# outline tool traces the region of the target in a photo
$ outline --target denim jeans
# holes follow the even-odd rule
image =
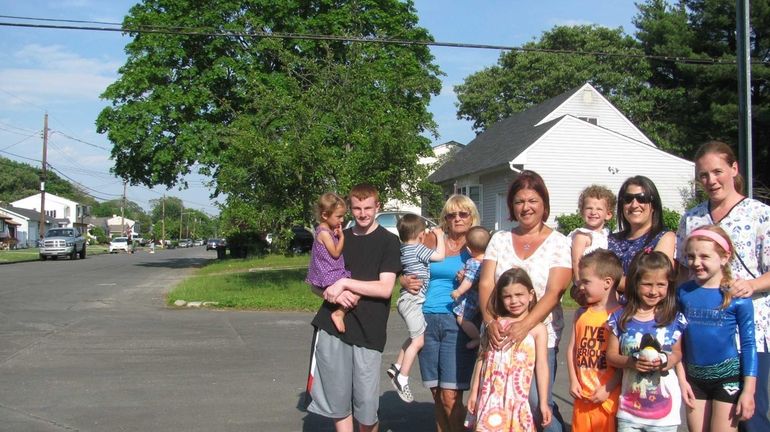
[[[552,392],[557,370],[557,362],[558,346],[552,348],[548,348],[548,361],[550,377],[550,381],[548,393],[548,402],[552,411],[552,420],[550,424],[544,428],[540,426],[542,422],[539,407],[539,399],[537,391],[537,383],[536,376],[533,376],[529,396],[530,407],[533,413],[534,421],[538,431],[549,432],[562,432],[564,429],[564,422],[557,405],[553,401],[553,397]]]

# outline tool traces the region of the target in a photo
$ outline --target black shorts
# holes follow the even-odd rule
[[[688,376],[687,380],[691,387],[696,399],[703,400],[714,400],[733,404],[737,403],[739,397],[742,389],[742,381],[739,375],[729,377],[716,379],[699,379]]]

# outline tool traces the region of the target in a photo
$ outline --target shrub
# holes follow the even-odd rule
[[[583,226],[584,224],[582,217],[579,213],[573,213],[571,214],[563,214],[556,217],[556,221],[558,224],[557,230],[563,234],[566,235],[574,230]],[[614,217],[605,225],[611,232],[615,230],[617,223]]]
[[[681,217],[679,213],[673,210],[664,207],[663,214],[664,225],[666,229],[676,232],[678,228]]]

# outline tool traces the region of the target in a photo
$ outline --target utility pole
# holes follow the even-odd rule
[[[46,219],[45,208],[45,183],[47,175],[47,152],[48,130],[48,115],[46,111],[44,118],[43,139],[42,165],[40,186],[41,198],[41,202],[39,226],[39,238],[42,239],[45,233],[45,223]]]
[[[163,195],[162,208],[162,247],[164,248],[166,247],[165,238],[165,194]]]
[[[128,181],[124,180],[124,186],[122,199],[121,210],[121,235],[126,235],[124,236],[128,237],[125,227],[125,218],[124,211],[126,204],[126,194],[127,182]]]
[[[180,204],[180,219],[179,236],[179,240],[183,239],[182,238],[183,219],[183,213],[184,215],[183,208],[183,204],[184,203]]]
[[[753,153],[751,118],[751,79],[750,44],[749,0],[736,0],[737,49],[739,107],[739,171],[745,177],[746,197],[753,198]]]

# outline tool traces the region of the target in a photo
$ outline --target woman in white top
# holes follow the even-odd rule
[[[770,431],[768,388],[770,384],[770,281],[770,207],[758,201],[743,196],[743,180],[739,173],[736,158],[731,148],[723,142],[711,141],[702,145],[695,154],[696,178],[710,199],[685,212],[677,232],[679,250],[677,256],[681,269],[680,278],[687,278],[685,254],[683,248],[690,233],[698,227],[713,224],[719,225],[730,237],[735,249],[735,255],[731,263],[731,271],[734,281],[730,290],[734,296],[747,298],[751,297],[754,308],[755,336],[758,359],[755,398],[755,413],[753,417],[740,425],[740,429],[746,431]]]
[[[549,194],[542,177],[533,171],[523,170],[509,187],[507,199],[511,220],[518,222],[517,226],[510,231],[495,233],[486,250],[479,282],[480,305],[486,305],[499,276],[508,269],[516,267],[525,269],[532,280],[537,296],[537,304],[525,319],[503,331],[485,307],[481,308],[492,348],[500,349],[522,341],[533,327],[543,321],[548,331],[548,356],[552,389],[556,371],[556,356],[564,322],[560,300],[571,279],[571,267],[570,244],[565,236],[545,225],[550,211]],[[553,414],[553,420],[545,431],[563,431],[563,422],[549,392],[549,401]],[[530,392],[530,403],[534,414],[539,412],[536,392]],[[536,418],[535,424],[541,424]],[[533,384],[532,389],[538,388]]]

